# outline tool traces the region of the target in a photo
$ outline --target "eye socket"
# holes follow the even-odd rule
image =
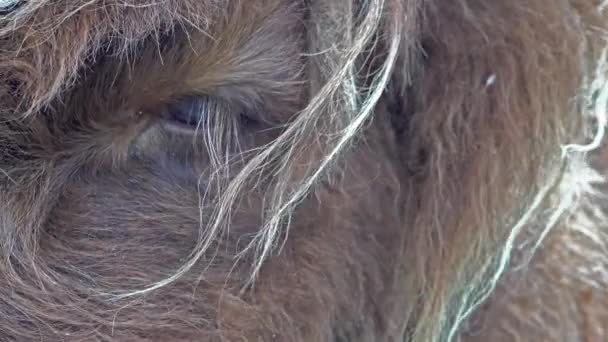
[[[188,128],[195,129],[202,124],[204,119],[213,113],[210,110],[219,108],[210,108],[215,107],[208,97],[204,97],[188,96],[166,106],[163,113],[164,118],[170,123],[181,126],[184,128]]]
[[[257,121],[253,118],[240,106],[229,103],[220,98],[209,96],[185,96],[176,101],[170,103],[165,106],[162,111],[161,116],[163,118],[165,127],[173,131],[184,133],[192,133],[201,130],[228,119],[237,120],[244,126],[253,126]]]
[[[23,4],[23,1],[17,0],[0,0],[0,15],[8,14],[14,10],[18,7]]]

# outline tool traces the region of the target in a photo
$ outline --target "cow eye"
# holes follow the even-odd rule
[[[187,96],[179,99],[166,105],[162,111],[162,117],[165,123],[165,126],[171,130],[183,133],[191,133],[208,128],[213,125],[218,123],[224,119],[234,119],[239,121],[244,125],[249,124],[254,120],[243,107],[235,104],[229,103],[223,99],[211,96]]]
[[[163,115],[168,124],[184,129],[195,129],[201,125],[206,118],[215,113],[219,109],[216,102],[206,96],[202,97],[193,96],[189,96],[180,99],[172,103],[168,104],[164,110]]]
[[[0,0],[0,15],[7,14],[11,12],[17,8],[17,7],[23,3],[23,1],[15,0]]]

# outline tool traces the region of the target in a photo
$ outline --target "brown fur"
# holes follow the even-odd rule
[[[392,23],[398,23],[404,32],[391,79],[370,120],[353,143],[296,208],[274,254],[266,260],[253,285],[248,282],[255,252],[240,253],[263,223],[265,206],[275,175],[270,164],[256,182],[246,183],[228,227],[194,266],[174,282],[139,296],[120,296],[169,278],[189,257],[200,237],[199,229],[213,216],[213,205],[199,212],[201,191],[213,199],[222,194],[224,178],[211,182],[217,163],[213,151],[229,156],[232,169],[221,176],[229,179],[263,147],[281,135],[326,82],[324,50],[342,44],[335,32],[317,32],[312,25],[331,18],[322,1],[247,0],[174,0],[156,1],[27,1],[0,19],[0,134],[2,181],[0,194],[0,341],[446,341],[464,311],[482,301],[497,267],[498,255],[520,214],[528,206],[560,154],[560,144],[581,141],[583,101],[577,97],[604,47],[608,16],[594,0],[521,0],[389,1],[374,44],[369,44],[357,63],[360,88],[373,87],[371,75],[388,55]],[[461,332],[463,341],[605,340],[608,299],[603,225],[597,225],[593,239],[566,225],[553,232],[529,267],[508,273],[497,290]],[[210,119],[203,128],[225,138],[217,143],[162,129],[163,108],[186,95],[210,95],[252,110],[253,124],[229,113]],[[309,132],[295,151],[290,177],[296,178],[322,158],[332,137],[320,132],[341,118],[327,105],[315,131]],[[355,24],[366,7],[360,1],[348,2]],[[599,269],[588,266],[592,259],[571,246],[597,254]],[[538,237],[534,224],[521,239]],[[586,266],[598,272],[579,275]]]

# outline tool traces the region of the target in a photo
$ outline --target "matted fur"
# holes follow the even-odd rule
[[[0,142],[2,149],[0,204],[0,341],[335,341],[560,340],[601,341],[608,338],[603,323],[607,318],[606,217],[601,208],[603,177],[588,166],[589,152],[597,149],[603,137],[608,99],[606,40],[608,17],[605,3],[593,0],[468,0],[446,1],[419,0],[319,1],[255,0],[76,1],[20,1],[0,14]],[[219,99],[191,134],[167,129],[163,108],[187,96]]]

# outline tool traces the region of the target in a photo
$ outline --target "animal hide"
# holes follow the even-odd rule
[[[608,3],[598,0],[333,0],[329,1],[247,0],[11,0],[0,4],[0,341],[452,341],[608,341],[608,221],[605,213],[602,144],[608,108]]]

